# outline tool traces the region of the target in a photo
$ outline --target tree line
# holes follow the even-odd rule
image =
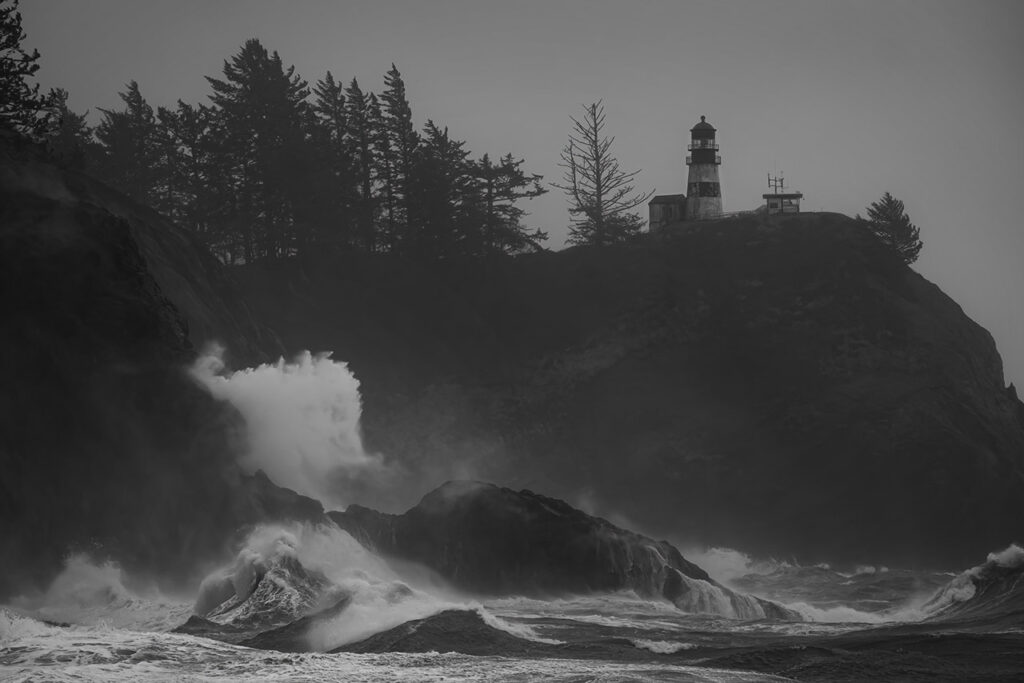
[[[99,124],[90,127],[87,117],[68,108],[68,92],[54,89],[45,95],[25,82],[36,70],[39,54],[19,50],[23,37],[16,2],[0,1],[3,61],[5,105],[0,110],[0,124],[43,142],[62,163],[88,172],[194,232],[227,264],[283,257],[326,246],[364,252],[387,252],[428,259],[514,254],[539,249],[547,233],[524,226],[521,201],[545,193],[541,176],[527,173],[514,155],[476,157],[445,128],[429,120],[421,130],[415,126],[402,75],[392,63],[380,94],[364,91],[355,78],[345,85],[330,72],[311,85],[256,39],[250,39],[224,63],[222,75],[207,78],[210,87],[209,104],[178,102],[175,107],[152,107],[134,80],[127,85],[118,108],[100,110]]]
[[[220,77],[209,77],[209,104],[178,103],[172,108],[150,106],[133,80],[120,95],[121,108],[100,110],[101,119],[95,127],[68,106],[68,92],[58,89],[45,93],[27,81],[38,70],[39,51],[24,52],[18,0],[0,0],[0,126],[46,143],[51,153],[66,165],[85,170],[193,231],[227,264],[288,256],[324,246],[374,253],[385,252],[434,259],[512,254],[539,249],[548,234],[525,227],[520,202],[546,193],[540,175],[527,173],[514,155],[473,157],[462,142],[431,120],[417,131],[401,74],[393,63],[380,93],[364,92],[355,78],[345,85],[328,72],[312,86],[254,38],[224,63]],[[645,221],[636,211],[653,193],[637,193],[633,183],[638,171],[624,172],[610,150],[614,139],[606,135],[603,103],[585,105],[583,118],[572,117],[569,141],[561,152],[562,181],[552,185],[566,194],[571,220],[568,243],[603,246],[637,240]],[[905,214],[902,203],[887,194],[868,209],[868,227],[909,264],[921,251],[919,231]]]

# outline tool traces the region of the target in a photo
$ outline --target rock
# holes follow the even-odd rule
[[[653,540],[577,510],[565,502],[524,490],[518,492],[477,481],[452,481],[427,494],[418,505],[401,515],[388,515],[355,504],[343,512],[328,512],[328,516],[362,543],[384,555],[423,564],[459,588],[488,596],[524,595],[541,597],[633,591],[643,597],[668,599],[687,611],[747,619],[771,617],[799,619],[798,615],[776,604],[737,594],[716,583],[704,570],[684,559],[677,549],[667,542]]]

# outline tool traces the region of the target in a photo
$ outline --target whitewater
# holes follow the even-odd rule
[[[646,599],[627,593],[549,598],[523,597],[483,598],[469,596],[394,568],[335,526],[294,524],[260,526],[253,530],[232,562],[212,572],[190,599],[167,597],[124,574],[115,563],[96,563],[83,554],[69,556],[64,570],[43,593],[19,597],[0,608],[0,679],[7,681],[320,680],[397,681],[737,681],[800,680],[750,668],[736,653],[768,655],[781,649],[794,650],[869,634],[897,640],[908,626],[926,634],[990,633],[999,638],[1024,639],[1020,614],[1024,552],[1018,545],[990,555],[984,563],[957,575],[917,572],[923,586],[945,581],[929,595],[905,595],[905,571],[834,573],[833,591],[822,588],[810,602],[787,603],[805,617],[801,622],[743,619],[710,608],[687,612],[666,601]],[[343,651],[406,624],[423,633],[439,615],[470,615],[424,651],[363,652]],[[732,583],[761,582],[763,596],[778,598],[795,589],[804,567],[774,564],[734,578]],[[827,606],[852,585],[870,586],[877,597],[888,576],[893,578],[886,598],[875,598],[876,611]],[[502,636],[496,651],[470,654],[481,637]],[[709,598],[699,603],[711,607],[719,603]],[[260,649],[250,639],[265,638]]]
[[[732,549],[694,548],[683,553],[710,573],[710,581],[677,572],[678,590],[671,601],[627,591],[573,595],[474,595],[449,584],[428,568],[382,556],[324,516],[321,522],[263,523],[250,528],[219,566],[211,567],[188,590],[167,594],[155,577],[132,576],[111,559],[70,552],[60,573],[42,590],[29,590],[0,606],[0,681],[616,681],[898,680],[908,673],[931,680],[1023,680],[1024,671],[1024,550],[1013,544],[960,573],[866,566],[842,570],[748,557]],[[320,501],[326,509],[343,509],[353,489],[387,495],[415,480],[401,465],[364,449],[359,428],[361,413],[359,385],[345,365],[322,353],[228,373],[216,348],[192,366],[192,377],[215,397],[232,403],[245,420],[243,472],[263,471],[278,484]],[[665,567],[665,558],[651,545],[646,560]]]

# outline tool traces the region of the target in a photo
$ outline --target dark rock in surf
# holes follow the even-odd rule
[[[344,512],[327,513],[336,523],[360,541],[384,554],[423,563],[463,589],[489,595],[582,593],[633,590],[645,595],[659,595],[669,570],[676,569],[695,579],[711,580],[705,571],[684,559],[674,547],[619,528],[602,519],[585,514],[562,501],[526,491],[517,492],[482,482],[452,481],[427,494],[420,503],[402,515],[389,515],[353,504]]]
[[[315,651],[308,636],[310,629],[325,621],[339,617],[349,605],[351,601],[351,596],[346,594],[338,598],[334,604],[325,609],[303,617],[283,626],[267,630],[242,640],[239,644],[259,649],[275,650],[286,652],[304,652]]]
[[[649,598],[666,598],[687,611],[715,613],[742,618],[799,618],[796,614],[778,605],[735,593],[717,584],[703,569],[687,561],[674,546],[620,528],[603,519],[589,515],[559,500],[527,491],[515,491],[476,481],[448,482],[425,496],[420,503],[402,515],[391,515],[354,505],[343,512],[328,512],[328,516],[362,543],[382,554],[423,564],[460,588],[486,595],[525,595],[548,596],[623,591],[632,591]]]

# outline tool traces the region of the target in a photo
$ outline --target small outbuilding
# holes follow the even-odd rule
[[[765,199],[767,211],[768,215],[779,214],[800,213],[800,201],[803,196],[801,192],[793,192],[789,193],[783,193],[765,194],[761,196]]]
[[[666,225],[685,220],[687,199],[685,194],[657,195],[649,201],[649,228],[650,232],[656,232]]]
[[[800,204],[803,194],[795,191],[786,192],[786,180],[780,175],[775,177],[768,173],[768,186],[774,191],[761,195],[765,202],[767,215],[800,213]]]

